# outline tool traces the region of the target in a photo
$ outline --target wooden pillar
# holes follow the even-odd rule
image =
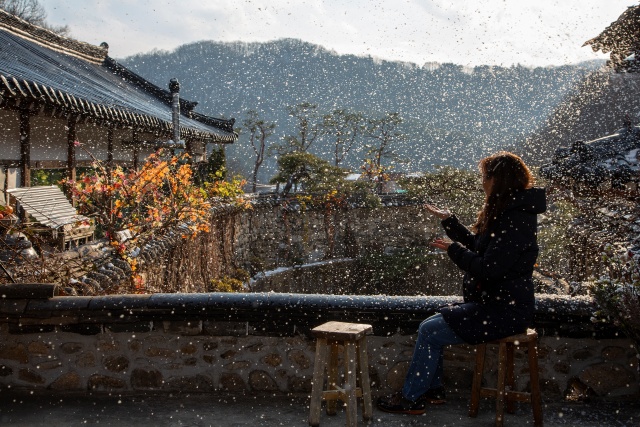
[[[113,144],[114,132],[114,128],[113,126],[109,126],[107,132],[107,171],[110,173],[113,167]]]
[[[21,154],[20,165],[21,178],[20,185],[22,187],[30,187],[31,178],[30,177],[30,151],[31,147],[30,140],[30,120],[31,112],[25,109],[21,109],[19,115],[20,139],[20,150]]]
[[[139,167],[139,147],[137,146],[138,140],[138,135],[136,130],[132,130],[132,143],[134,148],[133,149],[133,167],[135,171],[138,171]]]
[[[67,123],[68,131],[67,137],[68,143],[67,170],[67,179],[75,181],[76,179],[76,150],[75,143],[77,138],[76,135],[76,116],[70,116]]]

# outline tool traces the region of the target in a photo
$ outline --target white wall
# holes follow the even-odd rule
[[[16,112],[0,109],[0,159],[19,160],[20,158],[20,141],[19,116]]]

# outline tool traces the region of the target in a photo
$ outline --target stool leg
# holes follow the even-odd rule
[[[477,417],[480,398],[480,393],[481,385],[483,374],[486,344],[481,344],[476,347],[476,365],[474,374],[473,379],[471,400],[469,412],[469,417]]]
[[[324,372],[327,360],[327,340],[323,338],[318,338],[316,346],[316,351],[314,365],[314,369],[310,407],[309,424],[312,426],[319,426],[320,418],[320,413],[324,379]]]
[[[514,353],[515,345],[507,342],[507,362],[506,384],[509,390],[514,391],[515,389],[514,361]],[[505,394],[506,404],[506,411],[511,414],[515,413],[515,400],[507,398]]]
[[[356,351],[354,342],[347,342],[345,345],[345,385],[344,385],[346,397],[347,427],[357,427],[357,406],[356,383],[357,372],[356,363]]]
[[[363,415],[363,419],[368,422],[372,417],[372,402],[370,386],[369,371],[368,365],[367,344],[366,335],[357,343],[359,372],[360,372],[360,384],[362,391]]]
[[[534,418],[534,425],[537,427],[541,427],[543,424],[542,408],[541,395],[539,385],[538,358],[537,351],[537,342],[531,341],[528,346],[529,368],[530,372],[531,396],[532,407]]]
[[[328,371],[327,380],[327,390],[337,390],[338,386],[338,345],[336,342],[332,342],[330,348],[329,361],[327,371]],[[334,399],[326,399],[326,413],[329,415],[335,415],[336,413],[337,401]]]
[[[507,351],[505,343],[499,343],[498,370],[498,380],[497,384],[496,407],[496,427],[502,427],[504,420],[505,389],[507,365]]]

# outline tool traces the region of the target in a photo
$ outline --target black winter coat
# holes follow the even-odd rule
[[[534,290],[532,280],[533,269],[539,251],[537,243],[537,215],[546,210],[545,190],[541,188],[533,188],[517,192],[512,202],[485,233],[474,235],[453,216],[441,221],[446,233],[454,242],[449,247],[447,253],[456,265],[464,271],[463,290],[464,303],[443,307],[440,311],[448,325],[467,343],[474,344],[490,341],[523,332],[531,325],[534,309]]]

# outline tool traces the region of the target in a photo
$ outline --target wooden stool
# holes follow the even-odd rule
[[[346,405],[347,419],[346,426],[351,427],[357,426],[357,397],[363,397],[363,420],[369,420],[372,416],[372,404],[369,379],[366,334],[371,333],[372,329],[371,325],[330,321],[311,330],[317,340],[309,419],[309,425],[314,426],[319,426],[321,401],[326,400],[326,413],[331,416],[336,414],[336,401],[341,399]],[[343,387],[338,387],[338,349],[340,345],[344,346],[344,372],[345,378]],[[323,390],[325,367],[327,371],[327,390]],[[360,374],[360,387],[355,386],[358,369]],[[330,353],[327,361],[327,355],[330,345]]]
[[[503,427],[505,403],[507,412],[511,413],[515,412],[515,402],[531,402],[535,426],[543,426],[541,399],[539,384],[537,353],[537,334],[535,330],[529,328],[526,333],[511,336],[485,344],[477,345],[476,365],[472,387],[472,392],[469,417],[477,417],[479,402],[481,397],[491,397],[496,398],[496,426]],[[527,345],[531,393],[514,391],[515,382],[514,371],[514,347]],[[483,374],[485,354],[487,344],[499,345],[498,366],[498,374],[497,389],[481,387]]]

